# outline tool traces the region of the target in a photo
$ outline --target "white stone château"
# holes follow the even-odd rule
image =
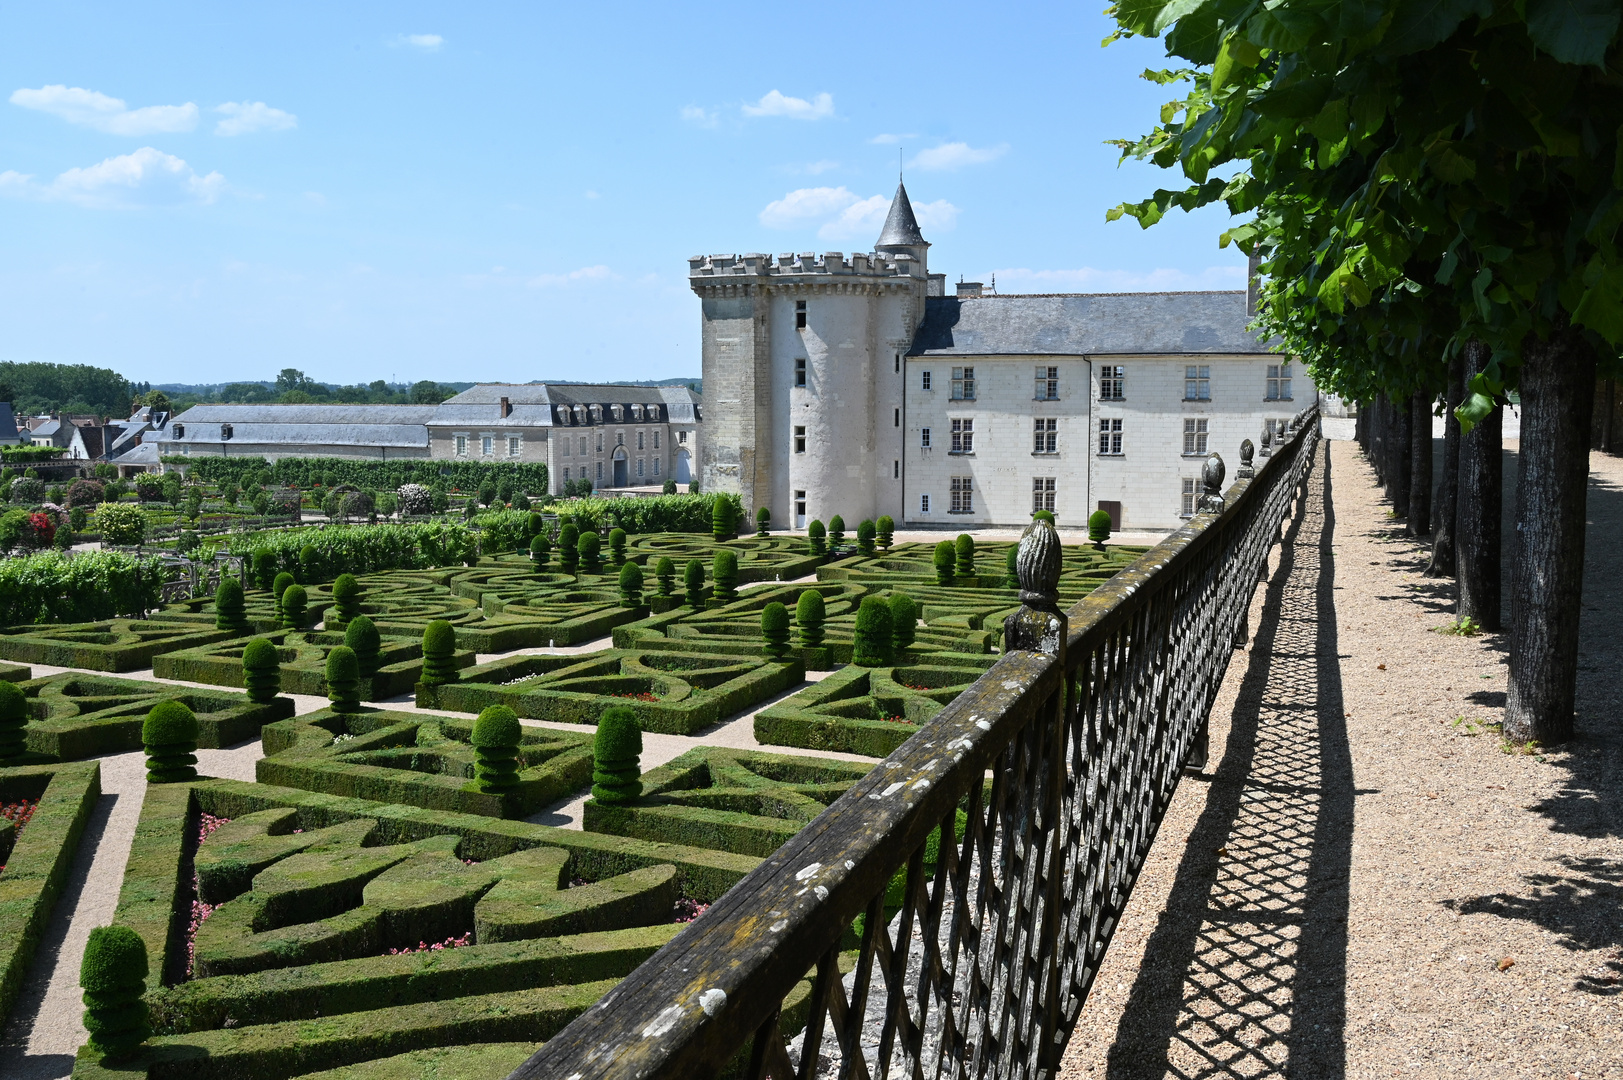
[[[1241,440],[1259,441],[1265,421],[1287,419],[1317,395],[1307,376],[1251,331],[1246,291],[1105,294],[995,295],[963,282],[947,297],[944,275],[928,271],[928,250],[903,187],[899,186],[873,254],[711,255],[690,259],[689,284],[701,300],[703,369],[708,411],[699,462],[703,489],[737,492],[747,508],[766,506],[775,522],[799,527],[840,514],[849,525],[888,513],[899,525],[956,527],[1024,524],[1037,509],[1052,510],[1061,526],[1083,526],[1092,510],[1107,509],[1118,529],[1170,530],[1192,513],[1202,460],[1214,449],[1235,465]]]

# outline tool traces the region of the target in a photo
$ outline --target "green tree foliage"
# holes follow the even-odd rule
[[[669,597],[673,595],[675,574],[675,562],[668,556],[661,556],[655,566],[655,575],[657,583],[658,595],[662,597]]]
[[[713,558],[711,575],[714,585],[714,598],[727,602],[737,599],[738,569],[737,553],[729,550],[717,551]]]
[[[642,750],[642,733],[633,710],[624,706],[611,706],[602,712],[593,742],[594,761],[592,795],[598,802],[609,804],[624,804],[634,801],[641,793],[640,755]]]
[[[455,633],[451,624],[444,620],[432,620],[425,627],[422,646],[423,664],[421,682],[425,685],[437,685],[459,681],[460,672],[455,662]]]
[[[737,524],[737,518],[733,504],[719,498],[712,501],[712,537],[718,542],[725,542],[734,538]]]
[[[571,520],[564,520],[561,525],[559,535],[559,558],[561,567],[566,573],[575,574],[579,565],[579,550],[580,528]]]
[[[249,625],[246,615],[244,591],[239,580],[231,577],[222,576],[215,598],[216,629],[238,634],[247,632]]]
[[[543,531],[535,536],[530,542],[529,548],[531,559],[537,570],[544,570],[550,559],[550,533]]]
[[[478,500],[481,505],[488,506],[497,501],[498,487],[495,481],[491,479],[485,479],[479,484],[477,492]]]
[[[308,601],[307,591],[302,585],[292,584],[282,591],[279,602],[281,618],[281,628],[285,630],[304,631],[309,624]]]
[[[830,520],[828,526],[828,541],[831,547],[837,547],[843,544],[845,536],[845,524],[841,515],[834,515]]]
[[[876,529],[878,542],[881,549],[888,553],[894,543],[894,532],[895,528],[894,519],[888,515],[881,515],[876,522]]]
[[[704,602],[704,592],[705,574],[704,567],[701,561],[695,559],[688,562],[684,571],[684,578],[685,600],[688,606],[696,608],[701,607]]]
[[[278,572],[273,580],[271,591],[279,607],[281,599],[287,588],[297,583],[294,575],[286,571]]]
[[[143,722],[141,737],[147,760],[147,778],[149,783],[188,782],[197,779],[195,754],[199,728],[195,714],[184,702],[168,700],[160,702],[149,711]]]
[[[876,527],[873,521],[865,519],[857,526],[856,536],[859,550],[864,556],[871,557],[875,554],[875,540],[877,533]]]
[[[264,638],[255,638],[246,645],[243,652],[244,685],[250,700],[256,703],[264,704],[273,701],[280,692],[280,660],[276,647]]]
[[[975,562],[975,548],[973,538],[966,534],[960,534],[956,539],[954,547],[955,553],[955,565],[954,570],[955,576],[965,578],[973,577],[976,573]]]
[[[9,390],[17,413],[31,414],[54,412],[89,413],[122,416],[132,399],[131,386],[125,378],[110,370],[83,365],[69,365],[40,362],[0,362],[0,380]]]
[[[304,584],[318,584],[322,577],[322,562],[320,554],[314,545],[306,544],[299,550],[299,562],[300,578]]]
[[[0,559],[0,625],[22,625],[40,622],[67,623],[98,620],[119,616],[140,617],[159,604],[161,565],[156,557],[139,557],[115,551],[81,552],[67,558],[61,552],[51,551]]]
[[[627,532],[623,529],[616,527],[609,532],[609,543],[610,555],[612,564],[617,566],[624,565],[626,560],[625,554],[627,539]]]
[[[896,592],[891,595],[888,602],[890,611],[893,648],[898,655],[914,643],[919,615],[919,608],[916,602],[904,593]]]
[[[858,609],[853,636],[853,662],[859,666],[872,667],[883,666],[891,662],[893,643],[892,619],[890,607],[882,597],[868,596],[863,599]]]
[[[362,614],[356,616],[347,623],[344,632],[345,645],[353,651],[359,664],[361,677],[368,679],[375,675],[381,663],[381,637],[374,623],[368,616]]]
[[[251,476],[263,486],[293,484],[305,490],[320,482],[325,488],[345,483],[365,491],[395,491],[410,483],[430,492],[440,486],[465,492],[477,490],[485,480],[511,483],[515,490],[541,495],[549,490],[546,464],[505,461],[423,459],[401,460],[375,460],[315,457],[283,457],[272,463],[257,457],[199,457],[169,456],[164,459],[167,464],[184,465],[191,479],[218,484],[234,481],[246,484]],[[408,507],[405,512],[420,514],[432,509],[431,504]]]
[[[352,574],[345,572],[336,578],[332,587],[333,605],[327,609],[324,618],[324,626],[330,632],[344,630],[350,621],[360,615],[361,610],[360,606],[363,593],[357,578]]]
[[[618,581],[622,607],[640,607],[643,602],[642,592],[644,583],[643,570],[635,563],[626,563],[620,570]]]
[[[763,641],[763,650],[766,655],[773,658],[781,658],[788,653],[790,638],[790,617],[787,609],[781,602],[770,602],[763,608],[761,618],[761,629]]]
[[[339,645],[330,650],[326,659],[324,675],[332,711],[340,713],[355,713],[360,711],[362,695],[360,667],[358,659],[353,650],[345,645]]]
[[[144,542],[147,531],[147,513],[136,505],[110,502],[100,505],[93,517],[93,527],[100,535],[104,544],[124,546],[138,546]]]
[[[934,550],[932,559],[937,578],[938,585],[951,585],[954,575],[955,547],[952,541],[944,540],[938,543]]]
[[[1005,588],[1015,589],[1019,588],[1019,582],[1017,569],[1018,545],[1007,548],[1005,563],[1005,571],[1003,583]]]
[[[826,613],[825,601],[821,593],[813,588],[802,591],[797,601],[795,621],[798,628],[800,646],[804,648],[814,648],[822,646]]]
[[[597,532],[587,531],[581,535],[577,545],[579,553],[582,572],[588,574],[600,574],[603,570],[601,555],[601,538]]]
[[[820,520],[814,519],[808,524],[807,530],[809,554],[819,557],[826,556],[828,552],[825,527]]]
[[[494,705],[484,709],[474,721],[470,742],[474,749],[475,777],[471,786],[480,791],[498,794],[518,788],[521,763],[519,751],[522,735],[522,725],[512,709],[504,705]]]
[[[757,537],[765,537],[769,535],[770,519],[770,512],[768,508],[763,506],[756,511]]]
[[[0,682],[0,760],[16,758],[26,750],[26,728],[29,716],[26,697],[13,682]]]
[[[109,1063],[118,1063],[131,1057],[151,1033],[148,1009],[143,997],[149,968],[146,944],[136,931],[126,926],[114,925],[91,929],[81,961],[80,983],[85,1009],[83,1021],[89,1036],[87,1045],[92,1054]]]

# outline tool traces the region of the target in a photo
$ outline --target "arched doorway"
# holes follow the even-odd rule
[[[623,447],[617,447],[614,453],[613,462],[612,486],[616,488],[623,488],[629,486],[628,465],[627,453]]]
[[[677,450],[674,474],[674,479],[678,484],[685,485],[691,482],[692,478],[689,452],[685,449]]]

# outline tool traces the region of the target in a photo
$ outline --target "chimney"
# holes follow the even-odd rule
[[[956,294],[958,298],[973,297],[979,297],[983,295],[983,282],[967,282],[962,280],[956,284]]]
[[[504,419],[510,415],[511,411],[511,405],[508,397],[504,396],[500,398],[500,417]]]

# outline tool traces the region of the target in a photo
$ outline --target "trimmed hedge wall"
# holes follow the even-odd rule
[[[550,505],[549,511],[571,518],[581,529],[602,532],[616,525],[633,534],[663,533],[711,533],[714,501],[719,498],[731,506],[736,520],[742,520],[743,511],[739,495],[725,494],[684,494],[649,497],[605,499],[590,497],[561,500]]]
[[[154,556],[138,556],[112,551],[80,552],[71,555],[50,551],[0,560],[0,626],[88,621],[122,616],[139,617],[158,605],[163,574],[160,560]]]
[[[462,564],[464,550],[473,540],[473,535],[462,525],[445,522],[417,522],[412,523],[341,526],[264,532],[232,537],[228,549],[231,554],[252,558],[259,550],[271,552],[278,570],[290,571],[306,584],[300,561],[300,552],[306,547],[314,547],[322,581],[331,581],[342,573],[367,574],[381,571]]]
[[[343,633],[279,631],[260,635],[276,646],[280,665],[282,693],[326,697],[328,692],[325,674],[326,658],[333,648],[345,644]],[[237,688],[244,688],[242,656],[247,640],[236,639],[154,657],[153,670],[155,677]],[[419,680],[422,667],[421,635],[416,637],[388,636],[380,638],[382,662],[368,687],[363,677],[363,698],[368,701],[377,701],[411,691]],[[467,649],[454,654],[458,668],[474,665],[476,655]]]
[[[12,627],[0,629],[0,657],[15,661],[110,672],[122,672],[147,668],[158,654],[212,644],[235,636],[229,631],[219,631],[210,624],[151,620],[118,619],[105,621],[51,626]]]
[[[517,489],[537,496],[548,491],[548,473],[546,464],[442,459],[383,461],[365,461],[332,457],[284,457],[272,464],[261,458],[198,457],[175,457],[190,477],[214,483],[242,482],[249,473],[268,469],[275,483],[313,487],[330,472],[339,484],[349,484],[365,490],[394,490],[407,483],[467,491],[475,491],[484,480],[511,481]]]

